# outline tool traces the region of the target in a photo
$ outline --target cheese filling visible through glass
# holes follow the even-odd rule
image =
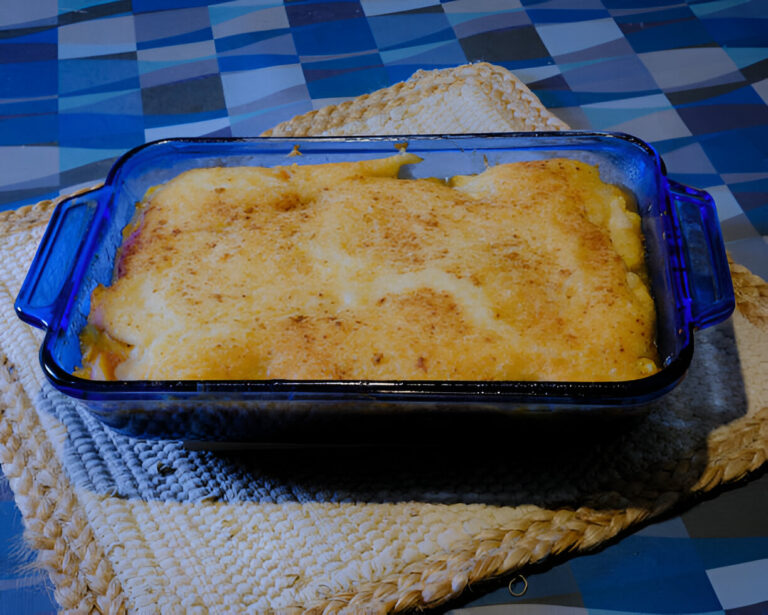
[[[569,158],[501,164],[474,176],[457,176],[446,182],[429,179],[398,179],[400,166],[420,161],[415,155],[402,153],[383,159],[334,164],[194,169],[150,190],[126,231],[112,284],[94,289],[88,323],[81,335],[83,363],[78,376],[105,380],[224,379],[525,380],[564,381],[628,380],[648,376],[659,369],[655,340],[655,308],[649,289],[639,217],[627,193],[602,181],[596,167]]]

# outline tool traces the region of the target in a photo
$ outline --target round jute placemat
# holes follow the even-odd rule
[[[448,449],[429,441],[420,446],[349,450],[197,450],[178,442],[133,440],[106,429],[75,403],[50,388],[40,371],[37,355],[42,334],[18,320],[11,307],[55,203],[45,202],[0,215],[0,461],[23,517],[26,541],[36,551],[38,564],[50,574],[63,613],[393,612],[439,606],[461,595],[471,584],[524,571],[533,564],[583,553],[635,529],[644,521],[684,509],[701,497],[749,476],[764,465],[768,451],[768,284],[732,262],[738,307],[729,322],[696,334],[695,358],[685,381],[644,416],[617,426],[572,425],[567,438],[546,430],[532,442],[525,433]],[[520,82],[503,69],[485,64],[418,74],[404,84],[287,122],[271,134],[472,132],[564,128]]]

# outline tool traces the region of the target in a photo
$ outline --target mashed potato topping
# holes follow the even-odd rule
[[[138,208],[137,220],[127,228],[113,284],[94,289],[89,323],[81,335],[84,365],[79,375],[95,379],[394,379],[603,381],[640,378],[657,371],[654,304],[648,289],[640,221],[624,191],[601,180],[597,168],[568,158],[497,165],[475,176],[457,176],[448,181],[397,178],[399,168],[420,158],[402,153],[383,159],[335,164],[194,169],[150,191]]]

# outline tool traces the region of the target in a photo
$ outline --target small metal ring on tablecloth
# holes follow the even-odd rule
[[[508,590],[511,595],[515,597],[519,597],[523,596],[526,592],[528,588],[528,583],[526,577],[522,575],[518,575],[509,582],[508,586]],[[523,588],[520,592],[513,591],[513,585],[517,585],[520,580],[523,584]]]

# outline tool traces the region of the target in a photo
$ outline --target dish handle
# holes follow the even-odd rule
[[[50,220],[29,270],[15,301],[15,309],[18,316],[27,323],[46,330],[55,316],[58,301],[72,279],[73,268],[77,260],[77,256],[87,239],[88,231],[96,211],[101,189],[96,188],[64,200],[57,206]]]
[[[669,192],[673,208],[677,218],[680,235],[684,268],[683,274],[687,279],[687,288],[689,292],[691,321],[695,329],[703,329],[714,325],[728,318],[734,310],[735,304],[734,293],[728,261],[714,201],[708,193],[668,179]]]

